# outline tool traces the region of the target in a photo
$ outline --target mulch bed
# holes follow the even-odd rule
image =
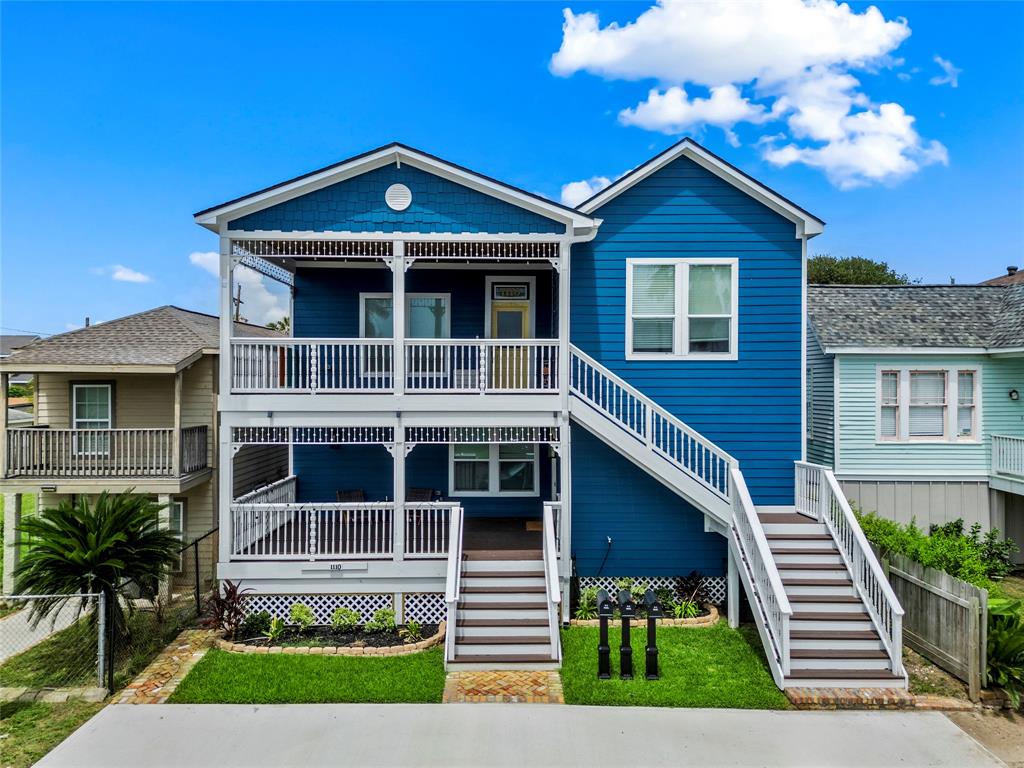
[[[264,637],[235,640],[235,643],[249,646],[316,647],[369,647],[378,648],[406,645],[406,639],[399,635],[398,631],[365,633],[361,628],[353,632],[339,632],[328,626],[315,626],[301,633],[296,627],[287,627],[282,636],[272,643]],[[437,634],[439,624],[421,624],[422,639],[426,640]]]

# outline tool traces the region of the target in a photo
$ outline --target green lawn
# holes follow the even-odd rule
[[[644,680],[646,627],[633,628],[632,639],[635,677],[631,680],[618,679],[619,663],[620,631],[616,626],[609,631],[612,660],[612,680],[597,680],[597,650],[599,631],[597,627],[571,627],[562,631],[563,653],[562,680],[566,704],[734,708],[757,709],[786,709],[789,701],[775,685],[763,656],[760,639],[754,627],[744,627],[737,631],[722,622],[710,628],[661,627],[657,630],[661,679],[653,681]]]
[[[174,703],[233,703],[256,704],[297,703],[433,703],[441,700],[445,679],[442,647],[436,647],[413,655],[388,657],[349,657],[316,655],[240,654],[211,649],[184,679],[169,700]]]
[[[37,702],[27,703],[12,702],[0,705],[0,763],[5,768],[28,768],[56,746],[103,707],[103,704],[74,701],[65,703],[53,704]]]

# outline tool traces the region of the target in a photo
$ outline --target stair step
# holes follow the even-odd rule
[[[482,579],[530,579],[543,578],[544,574],[543,569],[533,570],[471,570],[473,571],[463,569],[463,578]]]
[[[777,565],[779,570],[801,570],[824,571],[846,571],[845,565],[839,564],[839,565],[828,563],[798,562],[800,563],[778,563]]]
[[[758,512],[757,515],[762,524],[792,524],[821,525],[820,521],[796,512],[768,512],[764,513]]]
[[[795,610],[816,612],[837,613],[861,612],[864,608],[860,597],[853,595],[807,594],[786,595]]]
[[[870,621],[870,616],[865,612],[828,612],[806,611],[804,612],[793,612],[791,619],[793,621],[816,621],[820,620],[837,621]]]
[[[534,575],[544,575],[544,566],[542,560],[523,560],[515,559],[511,560],[483,559],[468,560],[464,559],[462,565],[463,574],[469,576],[475,576],[479,574],[508,573],[518,573]]]
[[[838,555],[839,551],[836,547],[824,548],[779,547],[770,546],[770,550],[773,555]]]
[[[460,628],[465,627],[535,627],[539,626],[548,627],[548,619],[466,619],[457,623]]]
[[[890,671],[884,670],[858,669],[805,669],[801,670],[792,670],[786,678],[795,680],[823,678],[851,680],[850,679],[898,680],[902,682],[903,678],[894,674]]]
[[[825,595],[793,595],[787,597],[791,603],[847,603],[860,605],[862,602],[860,597],[852,595],[837,595],[833,596]]]
[[[848,576],[844,578],[828,578],[830,579],[818,578],[790,577],[782,577],[783,586],[810,586],[833,587],[852,585],[852,581]]]
[[[814,541],[833,541],[832,536],[826,533],[822,534],[814,533],[766,533],[765,536],[768,541],[777,540]]]
[[[483,655],[461,654],[456,653],[454,659],[454,663],[464,663],[468,664],[479,663],[484,663],[491,665],[498,663],[510,663],[514,664],[555,662],[556,660],[549,654],[510,654],[501,656],[493,655]]]
[[[468,645],[491,644],[499,645],[504,644],[546,644],[550,643],[550,637],[537,635],[527,636],[460,636],[456,637],[456,645]]]
[[[516,586],[462,586],[460,591],[463,593],[474,594],[546,594],[546,586],[532,586],[528,585]]]
[[[539,549],[535,550],[463,550],[463,559],[471,561],[542,561],[543,557],[542,550]]]
[[[880,649],[792,649],[789,656],[793,659],[888,659],[887,653]]]
[[[877,640],[879,635],[873,630],[813,630],[815,629],[803,630],[795,629],[790,632],[791,639],[806,640]]]
[[[459,602],[457,605],[457,610],[547,610],[548,606],[546,602],[501,602],[482,601],[478,602]]]

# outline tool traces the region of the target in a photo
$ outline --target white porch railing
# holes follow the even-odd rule
[[[992,473],[1024,478],[1024,436],[992,435]]]
[[[231,391],[237,393],[309,393],[322,392],[345,393],[392,392],[392,364],[393,348],[391,339],[281,338],[269,340],[265,338],[236,338],[231,340]]]
[[[867,609],[889,655],[893,674],[902,675],[902,618],[904,613],[839,484],[832,471],[824,466],[796,461],[796,510],[823,522],[839,548],[840,554],[852,576],[855,587]]]
[[[207,430],[205,426],[182,428],[180,448],[181,462],[176,462],[174,452],[174,432],[173,428],[102,429],[29,428],[8,430],[6,434],[7,448],[7,477],[101,478],[106,477],[168,477],[198,471],[207,466]]]
[[[561,592],[558,570],[558,551],[556,541],[556,532],[557,528],[554,513],[554,508],[546,503],[543,508],[543,542],[542,546],[547,596],[548,618],[550,641],[553,656],[558,662],[562,659],[559,629],[560,624]]]
[[[272,515],[240,514],[242,505],[288,504],[295,502],[296,486],[296,476],[292,475],[251,491],[235,499],[232,505],[232,554],[244,553],[257,541],[270,534],[271,530],[270,525],[274,522],[285,523],[286,516],[277,516],[274,520]]]
[[[763,623],[768,633],[774,660],[784,677],[790,673],[790,621],[793,613],[776,564],[742,474],[737,466],[733,466],[730,471],[732,475],[733,536],[743,561],[736,565],[744,569],[757,595],[757,603],[762,613]]]
[[[538,393],[558,391],[559,340],[537,339],[507,340],[484,339],[470,340],[448,339],[416,339],[406,341],[406,390],[412,392],[490,393]]]
[[[570,360],[570,392],[593,407],[618,426],[628,435],[638,440],[725,501],[730,501],[730,468],[736,466],[736,461],[730,455],[595,360],[572,345]]]
[[[434,502],[430,503],[410,503],[405,505],[405,534],[404,545],[405,557],[412,559],[443,558],[447,556],[449,543],[449,533],[452,510],[459,505],[448,502]]]
[[[463,520],[463,512],[462,507],[456,506],[451,509],[445,591],[446,611],[445,662],[454,661],[457,611],[457,606],[460,595],[462,572]]]
[[[545,515],[549,509],[552,516],[554,526],[555,550],[559,554],[561,551],[561,523],[562,503],[559,501],[544,501]]]

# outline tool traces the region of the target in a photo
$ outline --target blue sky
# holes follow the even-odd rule
[[[864,60],[850,42],[815,33],[828,74],[857,81],[814,98],[849,98],[852,113],[898,104],[897,116],[913,115],[912,135],[897,155],[914,169],[880,170],[870,149],[842,143],[858,130],[848,122],[840,139],[821,138],[839,122],[799,123],[815,115],[808,89],[823,81],[805,75],[768,88],[767,69],[791,66],[785,46],[747,44],[741,55],[705,35],[709,53],[690,62],[681,54],[691,22],[678,33],[648,12],[650,5],[586,3],[344,4],[2,4],[2,16],[2,171],[0,323],[6,331],[62,332],[89,317],[100,321],[168,302],[211,312],[216,307],[215,280],[189,257],[216,249],[215,237],[192,222],[192,212],[396,139],[557,200],[566,183],[621,174],[687,134],[829,222],[824,235],[811,242],[811,252],[870,256],[928,282],[973,282],[1000,274],[1008,264],[1024,263],[1024,63],[1024,3],[883,3],[859,46],[884,54]],[[609,22],[627,25],[640,19],[633,52],[608,60]],[[582,19],[559,62],[565,6]],[[654,26],[670,37],[653,44],[641,38],[644,18]],[[954,85],[935,57],[960,70]],[[858,151],[854,171],[834,158]],[[720,72],[706,62],[735,62],[732,72]],[[746,75],[761,71],[760,89]]]

